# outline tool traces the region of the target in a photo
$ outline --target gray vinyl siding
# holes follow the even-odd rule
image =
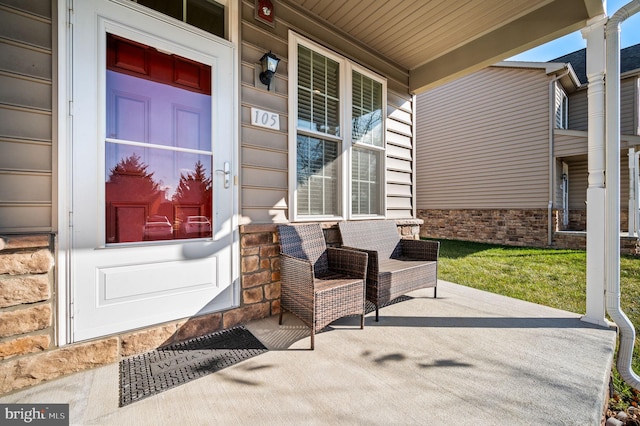
[[[386,163],[387,173],[386,191],[387,199],[387,206],[386,217],[392,219],[409,218],[414,216],[414,210],[415,199],[413,183],[414,177],[413,167],[414,154],[413,143],[414,139],[413,120],[414,113],[412,99],[408,94],[403,95],[388,90],[387,97],[387,118],[386,151],[387,159]]]
[[[588,144],[586,131],[562,131],[556,130],[554,133],[554,153],[556,157],[560,158],[573,156],[587,154]]]
[[[632,78],[622,79],[620,86],[620,118],[621,134],[633,135],[637,134],[638,118],[638,94],[637,90],[638,80],[637,76]]]
[[[337,35],[321,23],[313,21],[283,4],[277,4],[277,21],[275,27],[265,26],[254,18],[254,1],[244,0],[241,4],[241,32],[242,36],[241,55],[241,155],[240,159],[241,223],[264,223],[288,221],[288,121],[288,29],[292,30],[331,49],[387,78],[387,157],[386,164],[387,218],[410,218],[414,216],[413,171],[413,113],[412,96],[408,94],[408,77],[406,73]],[[269,92],[259,80],[259,59],[269,49],[281,59]],[[250,111],[252,107],[278,113],[280,117],[280,130],[272,130],[251,126]]]
[[[629,189],[630,185],[629,172],[629,164],[628,151],[624,150],[621,152],[620,163],[620,168],[621,172],[620,179],[620,208],[624,210],[628,209],[629,201]]]
[[[587,90],[586,89],[581,89],[569,95],[569,129],[574,130],[579,130],[588,131],[588,109]]]
[[[417,203],[418,209],[431,209],[546,208],[548,203],[549,80],[543,70],[490,67],[417,96]]]
[[[583,156],[575,160],[572,159],[567,161],[569,165],[569,209],[586,210],[586,193],[588,186],[588,162],[586,156]]]
[[[53,230],[53,118],[52,113],[53,97],[53,55],[52,6],[51,1],[0,0],[0,232],[47,232]]]
[[[634,135],[638,135],[638,118],[640,113],[638,111],[638,77],[634,77],[623,79],[620,85],[620,125],[622,134]],[[585,87],[570,95],[569,98],[569,128],[573,130],[582,130],[586,131],[588,128],[588,107],[587,90]]]

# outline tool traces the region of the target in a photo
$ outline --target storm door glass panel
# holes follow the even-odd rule
[[[159,52],[150,47],[108,34],[106,82],[106,103],[105,175],[106,243],[116,243],[212,237],[212,184],[211,67],[187,59]]]
[[[339,146],[337,142],[319,139],[307,136],[299,135],[297,139],[297,191],[298,213],[302,215],[338,215],[337,189],[338,181],[338,158]]]

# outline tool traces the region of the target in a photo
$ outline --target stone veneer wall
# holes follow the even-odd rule
[[[54,265],[54,235],[6,236],[0,240],[0,395],[68,374],[116,362],[123,358],[177,342],[280,313],[280,278],[279,245],[276,224],[241,225],[241,306],[235,309],[156,325],[151,327],[60,347],[55,342],[56,330],[55,326],[56,304]],[[401,238],[418,238],[421,220],[397,221]],[[341,238],[335,222],[323,224],[328,246],[341,246]]]
[[[586,250],[586,232],[582,231],[562,231],[554,233],[554,248],[563,249],[573,249]],[[640,248],[638,245],[638,239],[634,237],[621,236],[620,241],[620,253],[623,255],[640,256]]]
[[[0,395],[16,387],[22,387],[29,381],[36,383],[41,375],[48,375],[44,370],[51,369],[51,362],[61,364],[58,360],[46,359],[45,355],[55,344],[54,320],[55,310],[55,295],[53,291],[53,237],[49,235],[35,235],[19,237],[7,237],[0,239]],[[33,379],[24,377],[23,371],[29,371]]]
[[[561,217],[562,212],[558,210],[554,210],[554,215],[558,228],[555,230],[568,231],[586,231],[586,209],[571,209],[569,212],[569,224],[565,227],[562,226]],[[622,233],[628,231],[628,211],[625,209],[620,211],[620,225]]]
[[[548,241],[548,214],[546,209],[530,210],[500,210],[463,209],[459,210],[417,210],[417,216],[425,222],[420,228],[420,237],[459,240],[520,246],[546,246]]]
[[[531,210],[470,210],[418,210],[418,215],[424,222],[420,230],[420,237],[469,241],[487,243],[518,246],[541,247],[548,246],[548,222],[547,209]],[[564,249],[586,249],[586,210],[571,210],[569,231],[559,230],[561,212],[555,209],[552,213],[553,239],[552,247]],[[629,255],[640,255],[636,238],[621,237],[621,253]],[[628,211],[620,211],[621,232],[626,232]]]

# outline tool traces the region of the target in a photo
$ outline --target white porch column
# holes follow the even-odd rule
[[[603,15],[589,21],[588,26],[582,30],[582,36],[587,40],[586,59],[587,66],[586,73],[588,80],[588,174],[587,202],[586,281],[586,313],[582,320],[591,323],[606,326],[605,313],[605,177],[605,88],[604,84],[605,70],[605,25],[607,21],[607,17]]]

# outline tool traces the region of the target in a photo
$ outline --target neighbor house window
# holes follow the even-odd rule
[[[384,113],[386,82],[378,76],[334,53],[296,35],[292,34],[290,44],[294,67],[290,84],[292,111],[291,124],[295,131],[290,137],[291,152],[296,155],[290,159],[292,176],[291,183],[291,199],[294,220],[384,216],[384,171],[385,145]]]
[[[556,94],[555,124],[556,128],[561,129],[568,129],[568,98],[564,90],[558,86]]]

